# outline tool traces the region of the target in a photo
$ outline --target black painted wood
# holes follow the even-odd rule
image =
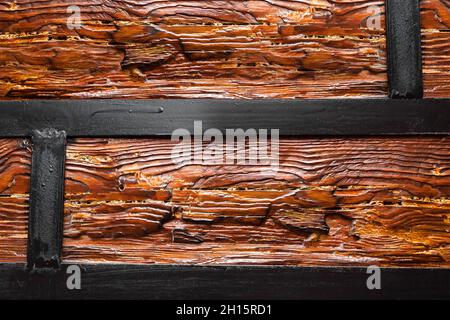
[[[394,98],[423,98],[423,93],[422,57],[421,48],[421,34],[420,15],[419,0],[386,0],[386,33],[388,68],[389,97]]]
[[[170,136],[175,129],[184,128],[193,133],[194,121],[202,121],[203,129],[216,128],[223,131],[228,128],[256,128],[279,129],[281,135],[395,135],[422,134],[450,134],[450,99],[404,99],[400,100],[386,99],[262,100],[191,100],[66,100],[0,101],[0,137],[16,137],[29,136],[33,130],[44,128],[53,128],[66,131],[69,137],[92,137],[105,136],[109,137],[132,136]]]
[[[66,136],[64,131],[58,131],[54,129],[33,130],[32,139],[33,147],[32,160],[28,233],[28,239],[27,266],[29,270],[34,271],[42,269],[55,269],[59,268],[62,248],[64,207],[64,175]]]
[[[40,274],[30,275],[23,271],[23,266],[16,264],[0,264],[0,297],[5,299],[26,298],[89,299],[244,299],[272,299],[276,300],[289,299],[450,299],[450,269],[390,268],[381,268],[381,290],[369,290],[366,284],[368,276],[366,267],[287,267],[279,266],[269,267],[243,266],[221,267],[183,266],[117,265],[102,264],[96,265],[81,265],[81,290],[68,290],[66,283],[69,276],[66,272],[67,265],[63,265],[60,271],[51,277]]]

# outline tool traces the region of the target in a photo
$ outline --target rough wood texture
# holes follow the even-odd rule
[[[269,98],[386,96],[387,83],[382,1],[366,0],[354,2],[340,1],[158,1],[127,2],[103,0],[91,1],[50,1],[22,0],[13,2],[0,1],[0,63],[3,72],[0,78],[0,96],[5,99],[46,97],[51,98],[206,98]],[[80,5],[83,28],[71,30],[67,28],[67,6]],[[377,30],[367,29],[367,22],[376,12],[373,7],[378,5],[382,26]]]
[[[420,3],[421,7],[422,31],[423,43],[422,41],[423,55],[424,89],[425,97],[435,97],[437,98],[450,97],[450,0],[422,0]]]
[[[71,144],[68,153],[67,193],[65,231],[65,256],[66,260],[165,263],[227,264],[232,263],[355,265],[360,264],[449,266],[449,248],[449,138],[373,138],[367,139],[289,139],[282,142],[282,165],[277,173],[260,171],[261,167],[181,166],[170,163],[171,142],[163,140],[78,140]],[[167,1],[151,0],[126,2],[114,0],[75,1],[0,0],[0,98],[202,98],[295,98],[385,96],[387,88],[384,27],[373,31],[367,28],[368,18],[374,14],[371,6],[380,6],[383,15],[383,1],[368,0],[260,1]],[[31,147],[26,140],[2,139],[0,143],[0,261],[19,262],[25,261],[26,225]],[[421,2],[422,15],[425,93],[428,98],[450,96],[449,0],[425,0]],[[68,5],[80,5],[83,28],[71,30],[66,26]]]
[[[3,71],[0,77],[0,97],[4,99],[44,97],[49,98],[99,98],[196,98],[290,98],[384,96],[387,90],[385,58],[384,20],[382,16],[381,29],[373,30],[367,29],[367,22],[375,13],[376,5],[384,11],[383,1],[368,0],[354,1],[340,1],[164,1],[150,0],[125,3],[113,0],[77,1],[60,0],[56,1],[19,0],[15,1],[0,1],[0,65]],[[450,68],[448,43],[450,39],[450,5],[448,0],[421,0],[423,39],[424,83],[426,97],[450,97]],[[67,28],[67,8],[70,4],[80,6],[83,28],[71,30]]]
[[[28,140],[10,139],[0,139],[0,262],[25,262],[26,256],[27,228],[28,206],[29,178],[31,163],[31,148]]]
[[[89,24],[123,22],[169,24],[269,24],[282,23],[286,24],[323,25],[352,28],[360,27],[361,22],[366,20],[373,12],[367,9],[373,6],[384,6],[383,0],[360,0],[356,1],[340,0],[335,1],[325,0],[300,1],[284,0],[269,1],[265,0],[220,0],[216,1],[202,0],[198,1],[174,0],[167,1],[153,0],[127,1],[107,0],[72,1],[68,0],[41,1],[33,0],[17,0],[13,2],[7,1],[0,1],[1,13],[1,27],[9,32],[36,31],[43,29],[50,23],[66,29],[67,7],[71,5],[78,5],[83,15],[83,21]]]
[[[437,138],[283,139],[280,143],[280,166],[277,172],[258,166],[230,166],[191,164],[172,164],[170,156],[174,143],[163,139],[79,139],[69,144],[67,156],[66,211],[64,250],[64,261],[146,263],[344,265],[436,266],[450,267],[450,138]]]

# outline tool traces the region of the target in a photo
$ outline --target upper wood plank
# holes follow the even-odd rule
[[[387,88],[384,36],[384,1],[333,1],[325,0],[303,1],[165,1],[151,0],[125,3],[112,0],[78,1],[51,1],[22,0],[0,2],[0,37],[3,48],[7,44],[17,47],[15,55],[6,48],[0,52],[0,64],[4,71],[0,77],[0,99],[25,98],[260,98],[301,98],[386,96]],[[450,97],[448,56],[446,48],[450,38],[450,6],[448,0],[423,0],[421,4],[425,97]],[[70,30],[67,26],[69,5],[78,5],[81,11],[82,28]],[[371,19],[377,15],[381,18],[379,28],[368,29]],[[45,59],[37,60],[31,52],[46,54]],[[222,43],[222,49],[206,44],[218,42]],[[345,56],[355,56],[353,61],[346,61]],[[45,48],[39,45],[40,41],[48,44]],[[349,70],[339,68],[343,62]],[[86,62],[90,60],[89,67],[82,69]],[[360,46],[361,50],[356,53],[354,48]]]
[[[3,72],[0,78],[0,97],[6,99],[29,98],[304,98],[385,96],[387,91],[383,1],[235,1],[153,1],[129,2],[100,0],[94,1],[29,1],[0,2],[0,63]],[[81,29],[71,29],[67,27],[68,5],[78,5],[81,11]],[[379,18],[379,25],[373,29],[371,19]]]
[[[450,0],[423,0],[420,2],[421,12],[422,34],[423,75],[424,79],[424,96],[427,97],[441,98],[450,97]]]
[[[116,0],[94,0],[84,1],[58,0],[50,1],[28,0],[17,0],[13,1],[0,1],[0,27],[7,32],[25,32],[49,30],[55,25],[65,28],[68,15],[67,8],[76,4],[80,9],[82,21],[89,25],[108,24],[172,24],[180,25],[189,24],[193,25],[216,24],[300,24],[304,26],[337,27],[344,29],[348,32],[360,33],[360,28],[364,29],[368,18],[383,11],[384,1],[380,0],[359,0],[355,1],[341,0],[303,0],[299,1],[287,0],[277,0],[273,1],[265,0],[202,0],[198,1],[174,0],[165,1],[157,0],[124,1]],[[379,7],[380,12],[374,7]]]

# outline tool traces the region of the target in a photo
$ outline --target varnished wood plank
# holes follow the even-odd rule
[[[0,139],[0,262],[25,262],[26,256],[27,234],[29,186],[31,163],[31,142],[27,139]]]
[[[443,98],[450,97],[450,32],[444,32],[428,31],[423,33],[423,64],[424,80],[425,96],[428,97]]]
[[[179,263],[247,263],[308,265],[306,264],[350,264],[355,265],[375,262],[385,265],[409,265],[442,266],[448,261],[448,174],[448,158],[447,138],[408,138],[354,139],[291,139],[282,142],[282,170],[287,171],[275,177],[261,176],[257,171],[239,167],[235,173],[220,167],[210,169],[197,165],[186,168],[172,168],[166,163],[172,146],[166,139],[150,140],[80,139],[69,147],[70,176],[67,185],[73,184],[66,205],[66,224],[65,255],[66,259],[94,261],[100,257],[107,261]],[[10,251],[24,249],[25,238],[6,240],[2,260],[15,261],[20,260],[20,253]],[[170,221],[153,224],[153,210],[166,207],[167,212],[172,212]],[[259,220],[238,219],[242,208],[261,213]],[[191,215],[203,212],[214,218],[206,223],[193,223]],[[26,208],[22,207],[17,217],[21,222],[26,222]],[[161,246],[153,253],[148,253],[155,243]],[[7,219],[5,217],[5,234],[9,234]],[[184,253],[186,245],[194,246]],[[3,211],[8,212],[7,205],[2,205]],[[260,256],[251,255],[256,249]],[[303,217],[318,219],[305,221]],[[239,191],[242,187],[250,190]]]
[[[446,31],[450,31],[450,4],[448,0],[420,0],[421,16],[421,20],[422,28],[425,29]]]
[[[450,147],[448,138],[422,138],[283,139],[280,144],[280,170],[273,174],[258,167],[234,166],[173,165],[169,158],[173,143],[163,139],[78,139],[69,145],[67,157],[66,212],[64,254],[66,261],[90,262],[101,261],[128,263],[336,265],[436,266],[443,267],[449,264],[449,190]],[[150,224],[152,212],[162,206],[172,213],[167,220]],[[145,194],[170,190],[170,197],[147,201]]]
[[[450,2],[447,0],[426,0],[420,2],[421,10],[422,36],[423,65],[425,97],[432,97],[441,98],[450,97],[450,42]]]
[[[148,31],[148,27],[132,27],[122,28],[113,35],[115,44],[106,41],[88,40],[50,40],[46,37],[13,41],[4,39],[0,51],[0,62],[4,65],[2,76],[2,94],[4,98],[30,97],[55,98],[122,98],[126,97],[149,98],[189,97],[194,98],[274,98],[356,96],[383,96],[387,87],[384,37],[362,38],[323,38],[305,35],[301,29],[266,26],[238,26],[230,27],[192,26],[159,27],[154,35]]]
[[[15,2],[12,6],[7,3],[0,3],[0,62],[4,71],[0,79],[0,95],[2,99],[27,98],[133,98],[293,98],[386,96],[387,86],[383,16],[383,1],[364,0],[353,3],[342,1],[319,1],[311,3],[300,1],[147,1],[143,3],[128,3],[126,7],[119,1],[78,2],[84,27],[70,30],[66,27],[68,1],[43,2],[26,0]],[[368,20],[379,14],[380,21],[378,28],[368,27]]]
[[[81,197],[90,197],[94,194],[101,193],[103,197],[107,197],[107,193],[121,191],[124,195],[128,189],[131,195],[138,191],[146,191],[168,188],[219,189],[235,188],[270,189],[277,189],[330,186],[345,188],[360,185],[380,186],[404,189],[407,194],[422,197],[439,197],[448,194],[450,182],[448,174],[450,146],[448,137],[405,138],[335,138],[313,139],[281,139],[280,144],[280,163],[278,171],[272,171],[266,166],[232,166],[226,165],[204,166],[198,163],[189,164],[175,163],[171,160],[171,152],[176,143],[165,139],[78,139],[73,143],[69,144],[67,153],[66,190],[68,194],[77,194]],[[114,199],[120,199],[114,194]]]
[[[28,213],[28,195],[4,196],[0,195],[0,262],[10,262],[25,263],[27,251],[27,235]]]
[[[321,245],[312,245],[299,239],[297,243],[289,244],[235,242],[187,243],[170,243],[170,238],[161,244],[149,237],[145,239],[131,239],[127,238],[114,241],[107,239],[98,239],[94,242],[88,239],[81,239],[77,241],[70,239],[65,239],[64,258],[67,263],[98,263],[102,262],[136,264],[217,265],[279,265],[302,266],[366,266],[371,265],[405,267],[431,267],[448,268],[448,246],[438,249],[421,244],[413,244],[400,240],[387,240],[383,237],[355,242],[332,238],[326,238]]]
[[[384,70],[384,46],[373,45],[369,51],[378,50],[379,61],[368,61],[362,72],[354,72],[330,75],[314,69],[339,66],[339,59],[332,64],[324,57],[317,59],[291,59],[291,66],[280,63],[281,56],[260,54],[253,58],[238,49],[227,62],[225,56],[230,55],[230,50],[211,50],[200,53],[186,51],[185,55],[206,59],[208,63],[198,64],[183,60],[183,51],[176,48],[177,43],[183,44],[183,35],[192,34],[211,41],[218,39],[214,32],[200,33],[193,31],[209,28],[230,34],[230,29],[248,28],[247,35],[241,32],[241,41],[257,43],[264,40],[249,28],[278,28],[283,38],[288,38],[283,30],[293,30],[306,36],[305,41],[313,41],[316,36],[330,41],[353,42],[352,35],[367,39],[384,35],[384,18],[376,30],[367,29],[367,19],[374,15],[373,8],[379,7],[383,18],[384,6],[382,1],[335,2],[323,1],[308,3],[293,1],[241,1],[165,2],[153,1],[121,7],[118,1],[79,2],[85,28],[75,30],[66,29],[68,1],[44,3],[33,1],[16,1],[14,5],[4,2],[0,9],[2,38],[8,42],[25,41],[30,47],[23,50],[29,53],[38,50],[49,51],[57,54],[48,62],[56,66],[56,70],[47,70],[46,63],[36,64],[33,57],[19,69],[16,64],[22,64],[20,57],[3,53],[10,58],[4,60],[4,69],[8,75],[0,79],[2,98],[33,97],[63,97],[78,98],[83,97],[190,98],[194,97],[259,98],[278,98],[348,96],[382,96],[386,94],[387,82]],[[436,56],[442,55],[439,47],[428,41],[425,34],[424,49],[425,97],[449,97],[446,63],[436,64]],[[421,0],[423,33],[442,38],[443,43],[448,42],[449,9],[448,0]],[[133,31],[141,37],[129,52],[113,47],[130,40],[122,36]],[[103,41],[103,48],[90,48],[78,43],[79,50],[72,49],[77,38],[86,41]],[[29,42],[49,41],[55,41],[48,49],[38,49]],[[171,28],[182,30],[178,40],[170,38]],[[156,39],[159,34],[168,41],[165,45]],[[76,57],[82,55],[89,57],[83,60]],[[289,56],[296,56],[293,48]],[[313,60],[313,69],[307,68]],[[76,70],[80,66],[86,66],[83,70]],[[367,57],[375,57],[371,52]],[[164,75],[163,81],[158,75]]]
[[[0,195],[5,195],[24,194],[29,192],[29,175],[31,167],[31,145],[29,140],[25,139],[0,139]]]
[[[300,1],[278,0],[274,1],[260,0],[241,1],[236,0],[218,1],[197,1],[175,0],[168,1],[150,0],[124,3],[117,0],[78,1],[62,0],[47,2],[32,0],[17,0],[12,3],[5,1],[0,1],[0,28],[8,32],[25,32],[45,30],[51,25],[61,28],[65,28],[67,17],[67,7],[74,5],[79,6],[82,16],[82,21],[90,25],[124,23],[147,24],[151,23],[162,24],[252,24],[301,23],[307,26],[313,26],[326,24],[351,30],[364,29],[366,20],[375,13],[373,7],[379,7],[381,16],[385,5],[382,0],[362,0],[349,2],[344,0],[332,1],[328,0]]]

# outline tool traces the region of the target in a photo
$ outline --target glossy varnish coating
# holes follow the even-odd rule
[[[28,140],[16,139],[0,139],[0,262],[24,262],[26,254],[28,210],[29,186],[29,179],[31,168],[31,147]]]
[[[80,1],[76,3],[66,0],[51,1],[20,0],[16,1],[0,1],[0,97],[4,99],[31,98],[199,98],[292,98],[385,96],[387,92],[384,15],[384,1],[367,0],[351,1],[238,1],[160,1],[150,0],[125,3],[113,0]],[[421,8],[425,97],[448,97],[450,92],[449,82],[450,5],[448,0],[422,0],[420,4]],[[69,5],[78,5],[81,11],[82,29],[69,29],[67,25]],[[373,28],[373,16],[380,15],[380,24]]]
[[[277,172],[271,172],[269,167],[172,164],[170,156],[174,143],[163,139],[118,140],[114,139],[95,140],[79,139],[69,145],[67,156],[64,257],[65,261],[142,263],[209,264],[359,265],[373,264],[403,266],[449,266],[450,252],[449,241],[450,183],[448,171],[450,164],[450,139],[437,138],[419,138],[283,139],[280,144],[280,166]]]
[[[439,98],[450,97],[450,1],[446,0],[420,0],[422,25],[422,40],[424,84],[425,97],[435,97]]]
[[[9,98],[189,98],[277,98],[385,96],[387,91],[383,1],[366,0],[353,2],[339,1],[159,1],[153,0],[130,2],[104,0],[88,1],[0,1],[0,62],[2,68],[0,97]],[[83,28],[70,30],[67,26],[67,6],[75,4],[80,7]],[[375,14],[380,14],[379,28],[368,29],[368,19]]]
[[[64,256],[64,261],[147,263],[340,265],[364,265],[372,263],[400,266],[448,266],[449,256],[450,145],[448,138],[360,138],[282,139],[280,146],[280,167],[275,172],[264,166],[231,166],[173,163],[170,156],[174,143],[166,139],[78,139],[69,143],[67,154]],[[30,161],[30,147],[27,140],[1,139],[0,259],[11,263],[25,260]]]

